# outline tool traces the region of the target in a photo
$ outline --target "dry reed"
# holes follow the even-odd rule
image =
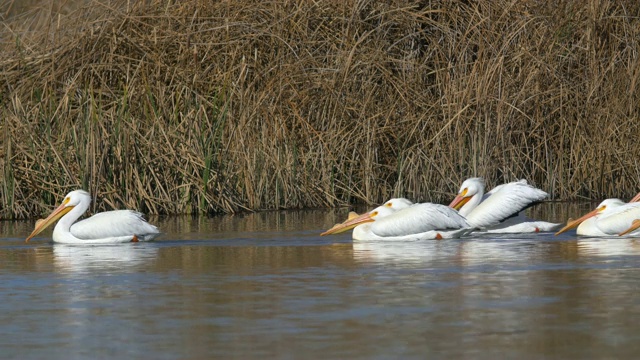
[[[26,13],[12,10],[13,2],[0,4],[4,25],[0,31],[0,112],[2,133],[0,151],[0,218],[24,217],[44,213],[69,190],[83,187],[99,198],[92,211],[130,206],[151,213],[202,213],[331,206],[355,202],[378,203],[394,195],[438,202],[449,201],[464,177],[484,176],[491,185],[524,177],[557,199],[629,197],[640,188],[639,142],[640,4],[633,1],[445,1],[183,1],[138,1],[77,1],[66,7],[53,7],[53,0]]]

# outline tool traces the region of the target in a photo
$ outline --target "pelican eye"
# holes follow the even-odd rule
[[[464,197],[467,193],[468,192],[468,188],[466,188],[459,194]]]
[[[601,212],[605,210],[607,206],[605,205],[602,206],[597,210]]]
[[[393,206],[391,202],[390,202],[386,204],[385,205],[385,206],[391,208]]]
[[[370,216],[373,217],[378,215],[378,211],[375,211],[371,213]]]

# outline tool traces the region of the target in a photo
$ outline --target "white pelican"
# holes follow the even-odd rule
[[[81,221],[74,223],[89,207],[91,200],[90,194],[83,190],[76,190],[67,194],[61,205],[52,212],[46,219],[36,222],[35,228],[26,240],[27,242],[57,220],[60,219],[54,229],[52,237],[54,242],[70,244],[102,244],[145,241],[152,240],[160,234],[158,229],[144,220],[142,214],[129,210],[118,210],[99,213]]]
[[[400,198],[391,200],[384,204],[360,216],[352,216],[345,222],[337,225],[320,235],[337,234],[354,228],[352,238],[356,240],[390,240],[399,241],[456,238],[461,236],[471,230],[466,220],[455,211],[447,206],[429,203],[412,204],[409,200]]]
[[[640,201],[640,192],[628,204],[619,199],[607,199],[602,202],[592,211],[575,220],[567,222],[569,223],[555,234],[558,235],[577,226],[577,235],[590,236],[604,236],[625,235],[629,234],[633,236],[640,236],[640,231],[636,231],[640,226]]]
[[[466,219],[469,224],[484,231],[494,233],[515,233],[551,231],[556,229],[562,225],[543,221],[534,221],[519,213],[547,197],[547,193],[530,185],[524,179],[500,185],[484,195],[485,184],[483,178],[471,178],[464,181],[457,195],[449,206],[459,211]]]

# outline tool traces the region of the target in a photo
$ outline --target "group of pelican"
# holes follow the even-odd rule
[[[340,233],[353,229],[353,240],[416,240],[458,238],[472,232],[503,233],[521,233],[546,232],[558,230],[562,224],[531,220],[523,215],[523,210],[547,198],[547,193],[528,184],[525,179],[500,185],[485,194],[485,184],[482,178],[470,178],[463,182],[458,193],[448,206],[431,203],[414,204],[410,201],[402,198],[389,200],[384,204],[361,215],[351,213],[346,221],[333,227],[320,235],[327,235]],[[569,221],[566,227],[559,230],[556,235],[578,226],[577,234],[591,236],[630,235],[640,235],[640,193],[627,204],[617,199],[609,199],[604,201],[593,211],[574,221]]]
[[[471,232],[512,233],[548,232],[557,230],[562,224],[531,220],[522,215],[524,210],[546,198],[547,193],[528,184],[525,179],[500,185],[485,194],[485,184],[482,178],[470,178],[463,182],[459,191],[449,206],[431,203],[415,203],[403,198],[391,199],[382,205],[361,215],[351,213],[346,221],[326,231],[320,235],[336,234],[353,229],[353,240],[417,240],[458,238]],[[91,195],[82,189],[68,193],[62,202],[47,218],[37,221],[34,230],[27,238],[27,242],[57,221],[52,237],[54,242],[70,244],[105,244],[154,240],[160,233],[157,227],[148,223],[139,212],[128,210],[118,210],[99,213],[80,221],[76,222],[87,210],[91,202]],[[615,199],[606,199],[594,210],[575,220],[570,220],[556,235],[577,227],[577,234],[589,236],[640,235],[640,192],[628,203]]]
[[[601,202],[594,210],[575,220],[569,220],[566,226],[559,230],[556,235],[577,227],[576,231],[577,235],[590,236],[622,236],[627,235],[636,236],[640,236],[640,192],[627,203],[617,198],[607,199]]]

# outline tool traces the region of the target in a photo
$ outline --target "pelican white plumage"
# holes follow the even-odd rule
[[[630,234],[634,236],[636,236],[640,235],[640,231],[634,231],[640,229],[640,219],[636,217],[637,218],[632,221],[632,225],[627,229],[619,234],[620,236]],[[640,192],[630,200],[630,203],[636,203],[640,202]]]
[[[346,221],[335,226],[320,235],[336,234],[353,229],[352,239],[357,240],[382,240],[405,241],[435,239],[458,238],[471,230],[466,220],[454,210],[444,205],[428,203],[414,204],[407,199],[400,198],[390,200],[386,203],[360,216],[353,216]]]
[[[142,214],[129,210],[118,210],[99,213],[81,221],[74,223],[89,207],[91,200],[90,194],[83,190],[75,190],[66,195],[61,205],[57,208],[45,219],[37,222],[33,231],[26,240],[27,242],[32,238],[59,219],[54,229],[52,237],[54,242],[58,243],[87,245],[92,244],[106,244],[152,240],[161,233],[156,226],[150,224],[144,220]]]
[[[460,188],[459,192],[449,206],[457,210],[467,221],[470,225],[490,233],[518,233],[548,231],[552,231],[559,228],[562,224],[531,220],[522,214],[523,210],[545,199],[549,194],[530,185],[524,179],[500,185],[484,194],[485,184],[483,178],[471,178],[464,181]]]
[[[613,198],[604,200],[592,211],[575,220],[569,221],[569,223],[555,234],[558,235],[573,228],[578,227],[576,231],[577,235],[602,237],[604,236],[629,235],[636,236],[640,235],[640,202],[640,193],[628,203],[621,200]]]

